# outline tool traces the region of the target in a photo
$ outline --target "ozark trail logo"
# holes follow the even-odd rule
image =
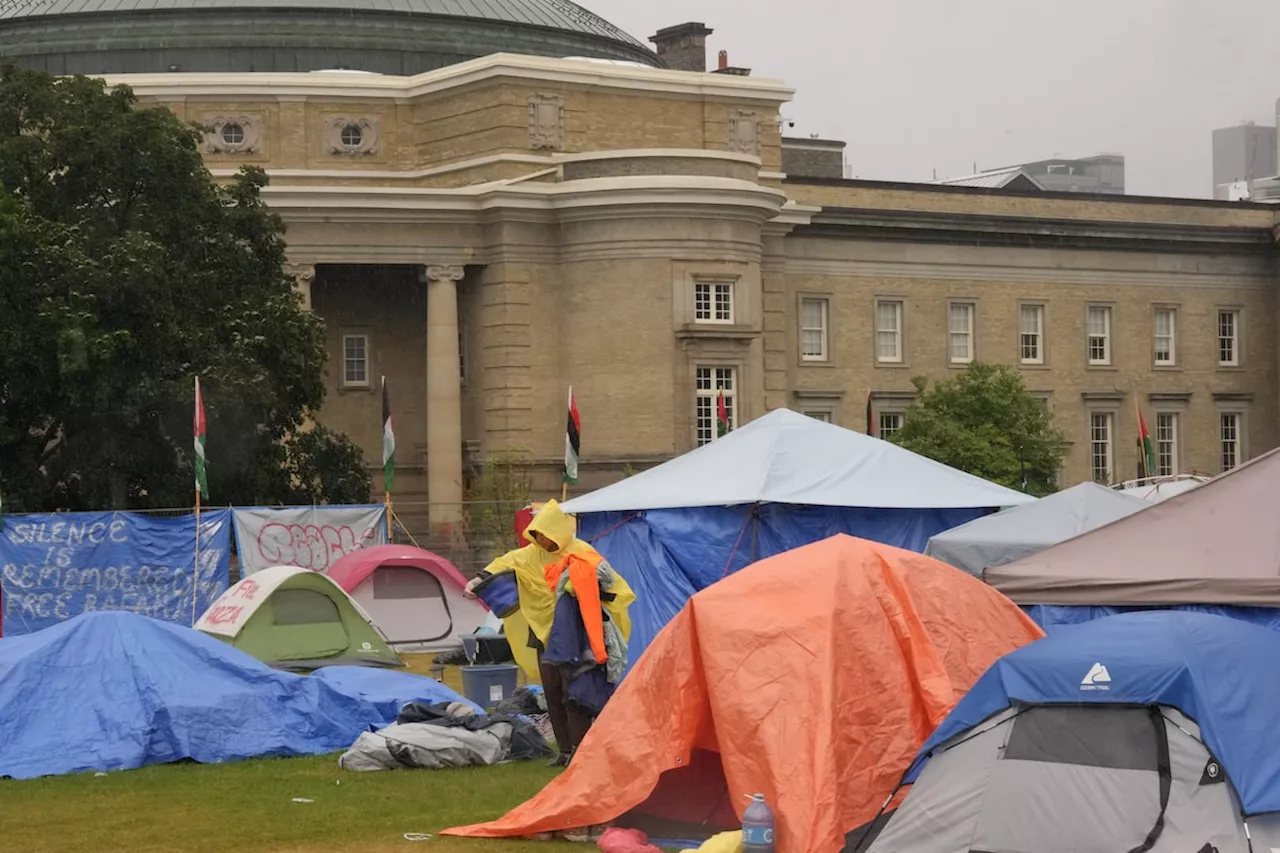
[[[1081,682],[1081,690],[1110,690],[1109,686],[1111,678],[1107,669],[1102,663],[1098,662],[1091,667]]]

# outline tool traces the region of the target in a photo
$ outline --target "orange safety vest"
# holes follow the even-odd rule
[[[583,622],[596,663],[603,664],[609,661],[604,636],[602,606],[598,581],[598,567],[604,558],[593,550],[569,554],[561,560],[545,567],[545,579],[554,592],[562,575],[568,571],[574,594],[577,599]]]

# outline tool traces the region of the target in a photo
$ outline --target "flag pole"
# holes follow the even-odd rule
[[[204,472],[203,443],[205,428],[202,397],[198,374],[195,379],[193,430],[196,454],[193,459],[195,510],[195,528],[192,579],[192,629],[198,623],[198,590],[201,528],[200,521],[202,502],[202,488]]]
[[[198,588],[201,529],[200,525],[201,507],[201,495],[198,486],[195,491],[195,539],[193,563],[193,580],[192,627],[194,628],[198,620]]]

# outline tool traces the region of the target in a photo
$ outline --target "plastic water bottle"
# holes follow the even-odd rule
[[[772,810],[767,803],[763,794],[756,794],[750,797],[751,803],[745,810],[743,820],[743,853],[774,853],[775,818]]]

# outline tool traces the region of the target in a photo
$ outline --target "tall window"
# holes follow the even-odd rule
[[[1237,412],[1223,412],[1219,414],[1220,428],[1221,470],[1224,472],[1232,470],[1240,464],[1241,456],[1241,415]]]
[[[1113,414],[1106,412],[1092,412],[1090,416],[1090,436],[1091,476],[1093,481],[1106,485],[1111,484],[1113,465]]]
[[[1087,316],[1087,331],[1088,363],[1092,365],[1109,365],[1111,361],[1111,331],[1112,309],[1107,306],[1089,306]]]
[[[1044,305],[1021,305],[1019,316],[1020,350],[1020,359],[1022,364],[1044,364]]]
[[[1222,366],[1237,366],[1240,362],[1239,333],[1239,312],[1235,310],[1223,310],[1218,312],[1218,364]]]
[[[734,283],[728,282],[695,281],[695,321],[701,323],[732,323],[734,319]]]
[[[973,342],[975,306],[971,303],[951,303],[949,307],[949,359],[951,363],[969,363],[973,361],[974,340]]]
[[[369,339],[368,335],[356,334],[354,335],[344,335],[342,339],[343,351],[343,385],[347,387],[368,387],[369,383],[368,357]]]
[[[737,416],[736,397],[736,369],[723,367],[697,367],[696,372],[696,420],[697,444],[701,446],[715,440],[718,434],[718,400],[722,391],[723,393],[729,429],[733,429],[736,425]]]
[[[828,327],[829,301],[824,298],[802,298],[800,308],[800,323],[801,357],[803,361],[829,361],[828,340]]]
[[[877,437],[887,439],[892,435],[901,430],[903,415],[901,412],[881,412],[878,416],[878,428]]]
[[[1175,345],[1176,313],[1174,309],[1168,308],[1156,309],[1154,316],[1154,363],[1159,366],[1171,366],[1175,364]]]
[[[877,361],[894,363],[903,361],[902,333],[903,303],[899,301],[882,300],[876,303],[876,345]]]
[[[1177,413],[1167,412],[1158,412],[1156,418],[1156,475],[1161,476],[1170,476],[1178,473],[1178,435],[1179,417]]]

